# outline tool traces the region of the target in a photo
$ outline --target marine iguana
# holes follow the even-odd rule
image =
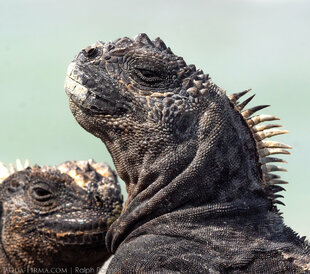
[[[264,105],[243,110],[253,96],[240,103],[237,101],[249,90],[227,96],[225,91],[212,82],[211,78],[193,65],[187,65],[182,57],[176,56],[159,37],[152,42],[146,34],[140,34],[134,39],[122,38],[106,43],[100,41],[82,50],[68,67],[65,88],[72,113],[81,126],[104,142],[112,156],[119,176],[125,181],[128,197],[120,218],[109,228],[106,238],[107,248],[116,254],[109,266],[108,273],[251,273],[310,273],[310,247],[307,241],[285,225],[278,209],[281,185],[287,183],[271,172],[285,169],[269,163],[285,161],[268,155],[277,154],[287,154],[290,146],[265,139],[287,131],[273,129],[280,125],[260,123],[279,119],[271,115],[251,115],[268,106]]]
[[[105,246],[105,235],[109,226],[120,214],[122,203],[122,198],[116,176],[107,164],[90,161],[82,161],[66,162],[57,166],[23,166],[19,160],[16,169],[13,165],[10,170],[0,163],[0,188],[1,220],[0,226],[1,230],[0,253],[0,273],[78,273],[85,268],[89,268],[89,273],[96,273],[110,255]]]

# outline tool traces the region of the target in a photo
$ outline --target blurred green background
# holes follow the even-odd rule
[[[56,164],[68,160],[93,158],[97,161],[106,161],[112,165],[111,158],[101,141],[83,130],[75,121],[69,110],[63,84],[67,66],[78,51],[98,40],[106,41],[125,36],[133,37],[140,32],[146,32],[153,39],[159,35],[176,54],[183,56],[187,63],[192,63],[211,75],[214,81],[230,93],[252,88],[257,95],[253,104],[272,104],[271,108],[264,111],[269,114],[275,114],[283,118],[281,122],[291,133],[274,139],[293,145],[292,155],[286,158],[289,162],[286,166],[290,171],[282,176],[290,182],[284,200],[286,207],[280,206],[287,224],[303,235],[310,237],[309,198],[310,189],[309,170],[310,149],[309,145],[310,127],[308,122],[310,111],[310,1],[292,0],[265,0],[163,1],[144,1],[140,0],[126,1],[90,1],[70,0],[66,1],[40,0],[0,0],[0,123],[1,127],[0,142],[0,161],[5,163],[14,162],[16,158],[30,159],[32,163],[45,164]]]

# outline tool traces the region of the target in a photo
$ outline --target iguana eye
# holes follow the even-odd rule
[[[157,73],[154,71],[149,70],[145,69],[138,69],[143,76],[146,77],[150,78],[151,77],[157,77]]]
[[[142,80],[147,81],[145,82],[157,83],[161,82],[163,79],[161,75],[161,74],[156,71],[151,70],[142,68],[136,68],[136,73],[138,77]]]
[[[31,193],[32,197],[38,201],[42,202],[50,200],[53,196],[52,192],[45,187],[41,186],[36,186],[32,188]]]
[[[93,59],[94,58],[98,55],[99,51],[97,48],[88,47],[84,49],[83,52],[83,53],[85,57]]]

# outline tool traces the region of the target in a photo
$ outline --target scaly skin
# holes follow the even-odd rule
[[[35,273],[41,269],[45,274],[58,267],[67,273],[75,273],[76,267],[80,268],[85,267],[92,268],[96,271],[110,257],[110,253],[106,250],[105,241],[105,234],[111,223],[117,218],[121,211],[122,199],[116,177],[112,170],[105,163],[98,163],[90,161],[82,161],[66,162],[58,166],[29,167],[23,170],[14,172],[1,183],[0,188],[1,215],[0,268],[0,273],[10,273],[14,270],[20,273]],[[3,164],[2,171],[6,171]]]
[[[288,145],[263,140],[269,136],[284,133],[284,131],[270,132],[264,130],[278,125],[260,126],[260,122],[274,120],[278,118],[264,115],[251,117],[252,113],[266,106],[241,111],[248,100],[241,104],[237,102],[242,93],[227,97],[224,91],[211,81],[210,77],[172,53],[159,38],[151,41],[144,33],[134,39],[124,38],[108,43],[99,42],[81,51],[69,66],[65,86],[73,115],[83,128],[103,140],[112,155],[118,174],[126,182],[128,197],[121,216],[110,228],[107,234],[107,247],[115,254],[107,273],[159,272],[196,273],[307,273],[310,269],[310,248],[308,243],[284,224],[276,205],[281,202],[277,193],[284,189],[276,184],[286,183],[270,172],[282,169],[272,165],[266,165],[267,162],[278,162],[283,160],[267,156],[274,153],[287,154]]]

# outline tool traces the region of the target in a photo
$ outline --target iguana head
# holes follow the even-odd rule
[[[67,162],[61,165],[52,167],[46,166],[42,167],[36,166],[17,171],[12,174],[2,182],[0,195],[1,209],[1,240],[0,247],[11,267],[22,269],[29,267],[96,267],[102,265],[109,255],[105,247],[105,235],[109,225],[119,216],[122,200],[114,172],[105,164],[90,161]]]
[[[152,42],[145,34],[140,34],[134,39],[124,38],[108,43],[99,42],[82,50],[70,65],[67,74],[65,88],[70,100],[70,105],[75,117],[84,128],[103,140],[111,152],[119,174],[127,182],[133,182],[139,177],[143,163],[149,165],[161,155],[175,150],[180,144],[184,144],[191,149],[198,140],[199,122],[204,112],[212,103],[210,99],[221,96],[222,92],[210,81],[209,77],[192,65],[187,66],[182,57],[175,56],[159,37]]]
[[[142,222],[183,206],[222,203],[241,203],[265,210],[275,209],[273,191],[282,190],[274,186],[277,176],[268,174],[280,168],[264,166],[267,162],[282,161],[281,159],[266,157],[274,153],[286,153],[278,143],[263,142],[263,139],[283,132],[265,134],[265,130],[278,125],[271,125],[257,127],[257,123],[278,119],[273,116],[250,116],[266,106],[260,106],[242,111],[251,98],[240,104],[238,100],[245,92],[228,97],[224,91],[211,81],[210,77],[202,71],[196,69],[194,65],[187,65],[182,58],[177,56],[158,38],[152,41],[144,34],[140,34],[134,39],[124,38],[108,43],[99,42],[82,50],[75,58],[68,68],[65,87],[73,114],[78,122],[89,132],[102,139],[111,153],[119,175],[126,183],[129,196],[126,205],[132,213],[130,218],[124,214],[122,219],[134,220],[137,225],[139,217]],[[270,147],[277,148],[273,152]]]

